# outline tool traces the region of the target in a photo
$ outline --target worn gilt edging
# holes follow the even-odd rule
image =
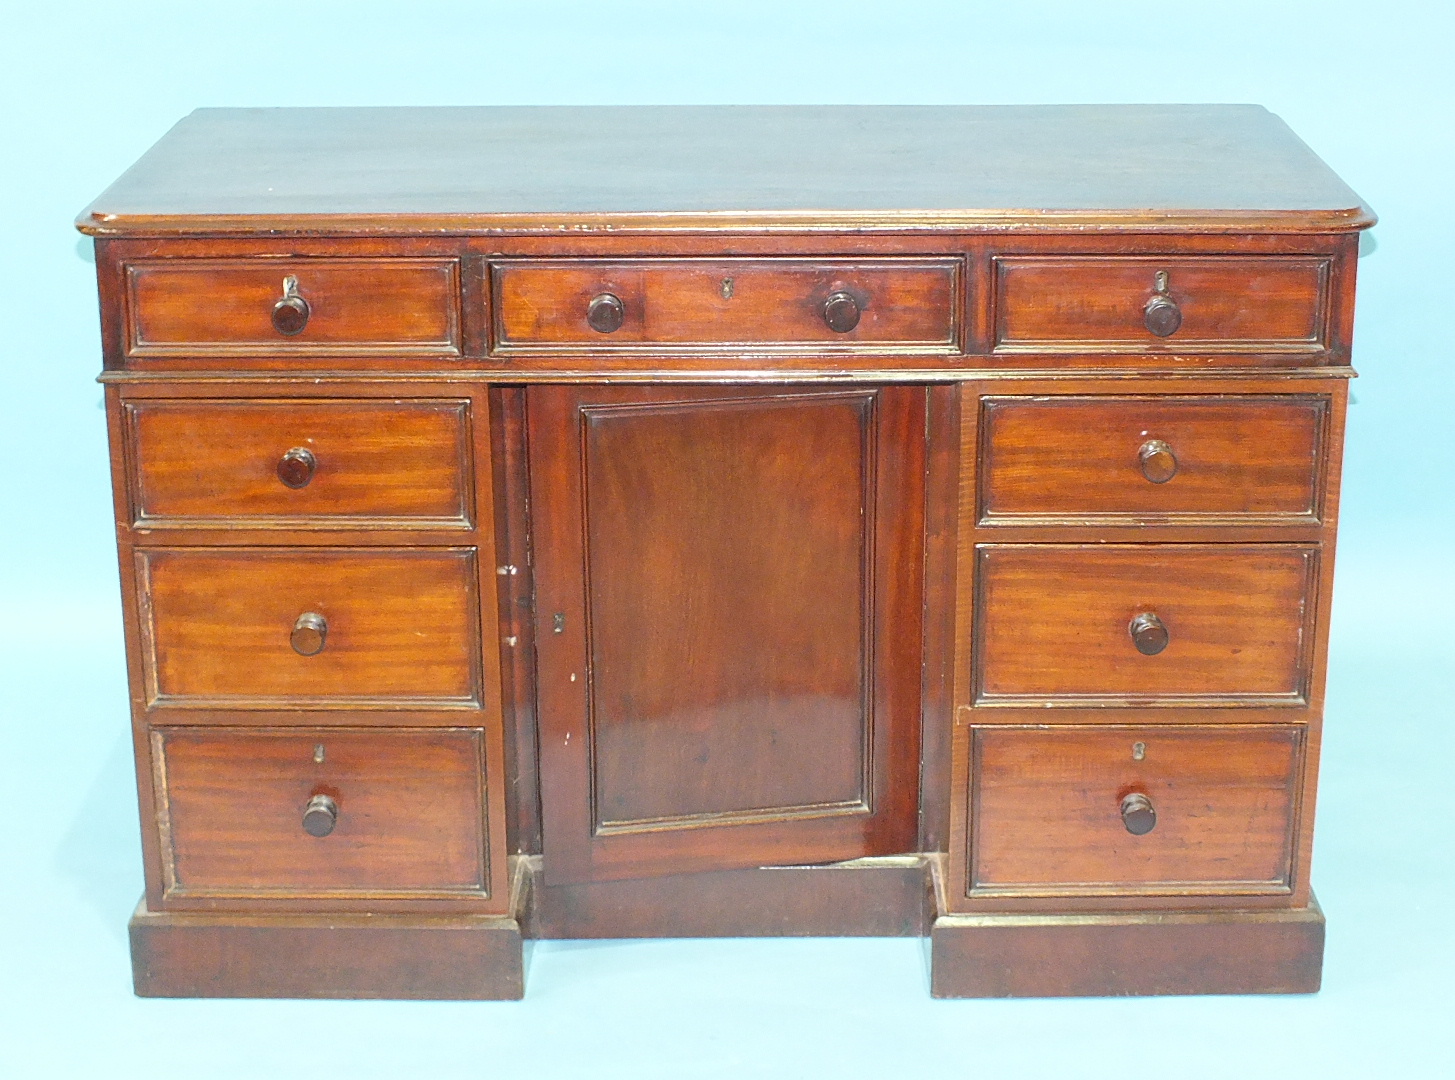
[[[686,383],[780,384],[815,383],[904,383],[951,384],[965,382],[1047,380],[1083,381],[1089,377],[1101,380],[1183,379],[1198,383],[1210,380],[1285,381],[1357,378],[1357,372],[1346,366],[1301,368],[1225,368],[1181,371],[1161,369],[1035,369],[1013,370],[878,369],[861,371],[826,370],[762,371],[715,369],[660,371],[604,371],[600,370],[514,371],[497,367],[438,371],[373,371],[302,374],[274,371],[159,371],[109,370],[98,374],[97,381],[104,384],[150,384],[263,382],[287,386],[409,382],[420,383],[516,385],[523,383],[620,383],[627,384]]]
[[[1081,210],[983,210],[876,212],[829,211],[614,214],[492,214],[420,215],[337,214],[256,216],[252,215],[152,215],[82,214],[75,222],[77,230],[92,236],[156,237],[289,236],[517,235],[650,234],[825,232],[849,231],[882,234],[961,232],[1245,232],[1322,233],[1355,231],[1370,227],[1378,219],[1368,207],[1361,205],[1338,210],[1137,212]]]

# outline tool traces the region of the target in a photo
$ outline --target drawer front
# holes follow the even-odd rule
[[[972,783],[966,889],[967,896],[1130,896],[1186,893],[1289,894],[1297,795],[1304,746],[1301,726],[1201,727],[978,727],[972,730]]]
[[[127,352],[131,357],[292,354],[461,356],[459,263],[456,259],[426,258],[362,259],[268,259],[224,260],[178,259],[137,261],[126,264]],[[302,304],[307,316],[277,309],[290,295]]]
[[[154,775],[162,834],[163,881],[166,899],[385,897],[485,897],[488,893],[482,732],[477,729],[270,730],[171,728],[152,731]]]
[[[495,352],[744,346],[782,349],[800,347],[952,353],[958,351],[959,261],[905,259],[840,263],[800,260],[569,260],[496,263],[492,271],[496,311]],[[608,296],[619,303],[619,311],[612,311]]]
[[[448,400],[406,401],[212,400],[132,400],[124,406],[133,521],[137,527],[234,527],[249,525],[282,527],[401,526],[441,525],[468,528],[473,517],[469,401]]]
[[[1188,396],[991,396],[980,398],[979,522],[983,525],[1252,525],[1317,525],[1320,519],[1329,399],[1323,396]]]
[[[995,351],[1272,351],[1313,352],[1327,347],[1329,259],[1316,256],[1200,257],[1182,256],[1005,256],[995,259]],[[1161,311],[1148,312],[1155,299]]]
[[[1306,703],[1317,576],[1318,547],[1298,544],[1218,545],[979,545],[975,554],[974,699],[981,706],[1256,705],[1301,706]]]
[[[474,549],[254,549],[150,548],[136,551],[142,615],[142,658],[149,705],[162,706],[250,708],[321,707],[478,708],[482,699],[480,629],[476,559]]]

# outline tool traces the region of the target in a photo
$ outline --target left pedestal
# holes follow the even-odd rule
[[[515,917],[482,915],[266,915],[148,911],[143,900],[129,923],[135,993],[144,997],[341,998],[481,1000],[522,998],[525,987],[521,931]]]

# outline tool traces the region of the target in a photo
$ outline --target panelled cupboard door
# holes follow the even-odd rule
[[[920,387],[784,388],[531,386],[527,392],[537,628],[544,871],[549,883],[571,883],[767,865],[820,863],[913,850],[917,830],[925,390]]]

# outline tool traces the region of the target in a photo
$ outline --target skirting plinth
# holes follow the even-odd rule
[[[1241,911],[1075,914],[940,914],[931,929],[932,992],[936,998],[1298,993],[1315,993],[1320,987],[1325,919],[1315,900],[1306,908]]]
[[[144,997],[452,999],[519,999],[525,990],[522,939],[517,921],[510,916],[325,915],[248,915],[232,913],[150,912],[142,902],[129,923],[135,992]]]

